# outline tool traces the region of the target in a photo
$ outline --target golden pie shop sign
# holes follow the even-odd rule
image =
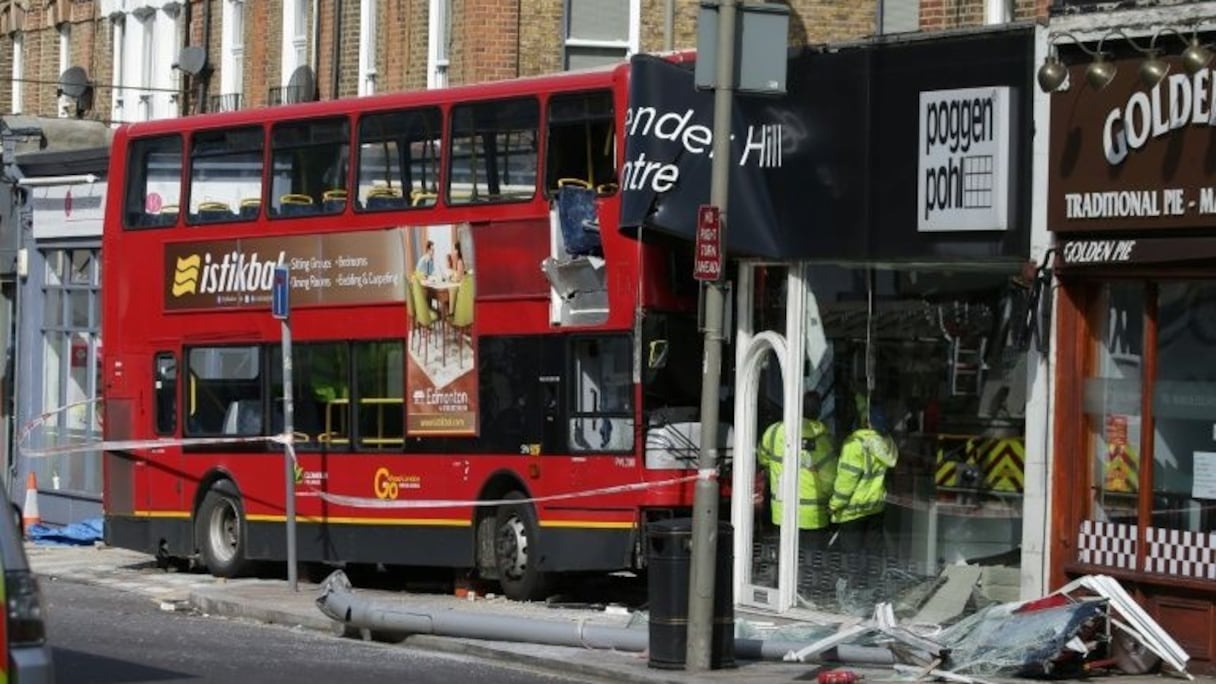
[[[1083,64],[1071,67],[1068,88],[1051,94],[1051,116],[1048,227],[1057,232],[1077,231],[1209,228],[1216,225],[1216,102],[1216,78],[1209,68],[1188,75],[1177,58],[1170,58],[1170,74],[1157,85],[1148,89],[1138,80],[1138,60],[1116,61],[1117,75],[1107,88],[1096,91],[1086,85]]]

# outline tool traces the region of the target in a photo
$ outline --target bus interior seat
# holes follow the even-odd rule
[[[573,184],[566,184],[559,187],[555,197],[559,227],[566,251],[571,256],[602,256],[602,245],[600,240],[598,211],[596,203],[596,193],[594,189]]]
[[[239,218],[243,220],[251,220],[256,218],[259,212],[261,202],[260,198],[247,198],[240,201]]]
[[[411,207],[427,207],[432,206],[436,203],[437,193],[418,190],[411,192]]]
[[[336,213],[341,211],[345,208],[347,200],[347,191],[344,189],[336,188],[325,191],[322,196],[322,211],[326,213]]]
[[[281,195],[280,200],[279,216],[295,216],[308,215],[316,213],[318,208],[311,196],[302,194],[292,193]]]
[[[406,207],[406,202],[399,189],[395,188],[377,187],[368,192],[365,208],[371,210],[375,210],[398,209]]]
[[[262,431],[261,401],[254,399],[241,399],[230,402],[224,418],[223,434],[230,435],[260,435]]]
[[[235,217],[228,204],[223,202],[209,201],[199,203],[198,212],[193,217],[195,221],[205,223],[211,222],[230,221]]]

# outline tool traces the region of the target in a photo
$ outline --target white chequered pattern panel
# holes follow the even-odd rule
[[[1078,561],[1089,564],[1130,570],[1135,568],[1136,540],[1136,527],[1132,525],[1087,520],[1082,522],[1078,537]]]
[[[1148,528],[1146,532],[1147,553],[1146,562],[1148,572],[1205,579],[1216,580],[1216,533],[1183,531],[1174,529]]]

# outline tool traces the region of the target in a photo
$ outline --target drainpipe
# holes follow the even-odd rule
[[[314,74],[314,79],[319,76],[319,44],[321,37],[321,23],[319,13],[320,11],[319,0],[313,0],[311,10],[313,37],[310,53],[309,65],[312,69]],[[286,85],[286,79],[290,78],[290,74],[282,75],[284,85]],[[335,43],[334,50],[338,49]],[[313,94],[307,94],[311,97]]]
[[[666,0],[665,4],[664,23],[664,51],[669,52],[673,51],[674,15],[674,6],[675,0]]]
[[[994,25],[1007,23],[1011,21],[1011,6],[1009,0],[985,0],[985,24],[990,25]]]
[[[190,37],[192,6],[190,2],[185,2],[183,9],[184,17],[182,21],[182,32],[179,49],[179,53],[190,44]],[[193,76],[186,74],[183,78],[182,96],[183,100],[178,110],[186,114],[190,113],[192,104],[189,99],[192,86],[194,85]]]
[[[395,602],[382,604],[354,594],[351,583],[342,571],[338,569],[324,581],[316,604],[323,613],[337,622],[351,627],[395,633],[428,635],[638,652],[649,649],[649,631],[644,630],[563,620],[535,619],[446,609],[429,612],[420,608],[412,609]],[[783,661],[786,655],[797,651],[806,644],[798,642],[736,638],[735,656],[742,659]],[[837,657],[842,660],[888,664],[895,662],[887,649],[840,645]]]
[[[334,4],[333,37],[333,43],[331,51],[332,87],[331,98],[337,100],[340,96],[340,76],[339,72],[340,64],[340,56],[339,41],[341,34],[343,4],[342,0],[335,0]]]
[[[204,70],[197,76],[198,80],[199,99],[197,110],[201,113],[207,111],[206,93],[209,86],[210,76],[212,72],[209,53],[211,26],[211,4],[210,0],[206,0],[202,3],[203,11],[203,31],[202,40],[204,52]]]

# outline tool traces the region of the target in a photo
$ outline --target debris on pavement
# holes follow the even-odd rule
[[[1190,656],[1111,577],[1096,575],[1082,577],[1043,598],[1028,601],[992,602],[976,611],[973,594],[979,590],[983,575],[977,566],[949,566],[912,616],[901,622],[891,602],[874,603],[872,616],[862,622],[838,625],[835,629],[815,634],[806,645],[785,655],[786,662],[850,662],[840,656],[865,652],[852,650],[857,647],[884,648],[891,654],[895,671],[914,680],[932,678],[968,684],[981,684],[997,677],[1057,678],[1086,676],[1097,670],[1120,671],[1129,674],[1143,674],[1160,665],[1166,672],[1193,679],[1185,670]],[[865,665],[877,663],[872,653],[864,653]]]

